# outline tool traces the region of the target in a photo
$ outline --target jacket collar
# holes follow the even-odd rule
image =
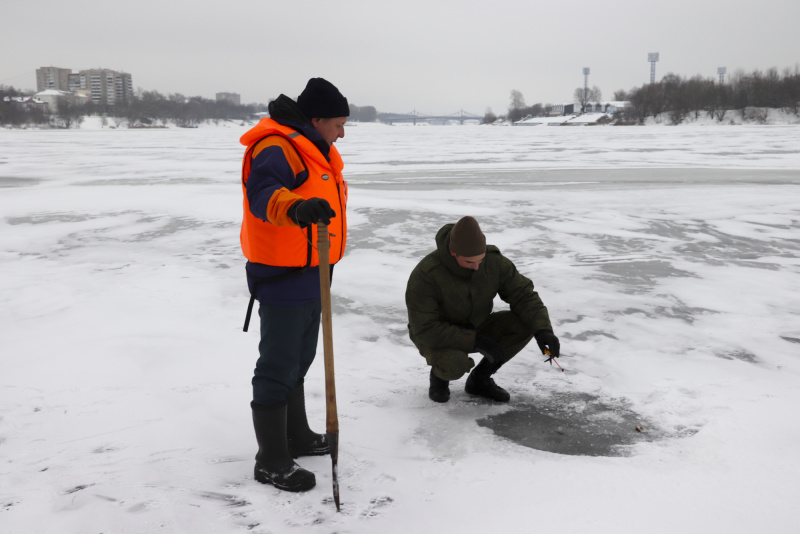
[[[295,101],[283,94],[269,103],[268,110],[272,119],[279,124],[296,130],[314,144],[327,161],[330,161],[330,145],[322,137],[312,125],[309,118],[304,115]]]

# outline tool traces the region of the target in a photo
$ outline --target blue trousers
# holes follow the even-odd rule
[[[317,300],[308,303],[292,306],[272,305],[260,303],[259,308],[261,335],[259,346],[259,356],[252,381],[254,402],[266,406],[279,404],[285,401],[300,379],[304,378],[315,357],[320,325],[321,301]]]

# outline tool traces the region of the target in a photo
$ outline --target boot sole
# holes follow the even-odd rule
[[[320,436],[320,439],[306,440],[305,444],[288,438],[288,448],[290,455],[294,458],[309,456],[322,456],[330,454],[331,451],[328,443],[324,436]]]
[[[502,403],[506,403],[510,401],[510,395],[505,396],[501,398],[491,396],[485,392],[472,390],[465,388],[465,392],[472,396],[480,397],[497,402]]]
[[[310,456],[323,456],[331,454],[330,447],[325,449],[318,449],[303,451],[295,452],[290,449],[290,453],[293,458],[305,457]]]

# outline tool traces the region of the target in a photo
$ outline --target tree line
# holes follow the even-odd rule
[[[116,117],[126,119],[129,126],[147,126],[164,125],[171,123],[183,127],[192,127],[204,122],[217,122],[225,120],[245,120],[251,118],[260,111],[266,110],[266,106],[260,104],[238,105],[230,101],[206,99],[198,96],[188,97],[178,93],[164,96],[157,91],[143,91],[128,104],[117,109],[109,109],[89,103],[84,111],[89,115],[112,115]]]
[[[530,106],[526,106],[523,94],[517,90],[512,90],[510,96],[510,103],[506,117],[507,120],[514,122],[521,120],[527,117],[532,117],[549,116],[555,107],[551,104],[547,104],[537,103]],[[590,89],[586,88],[576,88],[573,95],[574,103],[578,104],[576,111],[584,109],[589,102],[599,102],[602,98],[601,90],[596,86]],[[484,118],[483,123],[492,123],[499,118],[488,109]]]
[[[614,93],[613,100],[628,104],[615,114],[615,122],[642,124],[650,117],[665,116],[671,124],[679,124],[691,117],[697,119],[703,114],[722,122],[729,112],[739,113],[744,121],[766,122],[769,109],[781,109],[785,112],[800,115],[800,65],[792,69],[785,69],[780,73],[776,67],[764,71],[756,70],[749,73],[738,71],[731,76],[726,84],[715,79],[696,76],[687,79],[670,72],[658,82],[637,87],[628,91],[620,90]],[[515,122],[529,116],[533,117],[549,115],[554,106],[538,103],[528,107],[521,92],[512,89],[506,120]],[[577,88],[574,93],[575,111],[579,111],[590,102],[599,102],[603,95],[597,86],[590,88]],[[484,118],[484,123],[494,123],[498,118],[489,108]]]
[[[34,125],[48,125],[67,128],[81,123],[84,117],[96,115],[115,121],[119,124],[124,122],[133,127],[152,127],[172,123],[178,126],[187,127],[195,126],[202,122],[228,120],[244,120],[254,117],[258,112],[267,110],[263,104],[238,105],[230,101],[206,99],[201,97],[186,97],[180,94],[164,95],[156,91],[141,91],[129,103],[118,105],[102,105],[91,102],[78,104],[68,98],[63,97],[58,99],[55,109],[29,102],[25,103],[16,102],[12,99],[27,96],[24,92],[11,87],[0,86],[0,124],[13,126]]]
[[[738,72],[731,76],[728,82],[721,84],[715,79],[698,76],[683,78],[674,74],[668,74],[659,82],[615,93],[615,100],[624,100],[630,102],[623,112],[624,119],[641,124],[649,117],[665,115],[671,124],[680,124],[689,117],[698,118],[703,114],[722,122],[729,111],[740,114],[742,119],[757,122],[766,122],[768,109],[781,109],[788,113],[800,115],[800,66],[792,70],[786,69],[780,74],[775,67],[764,71],[757,70],[750,73]]]
[[[267,106],[262,104],[239,105],[225,100],[215,100],[198,97],[187,97],[178,93],[167,95],[154,91],[139,91],[132,101],[120,106],[99,105],[92,102],[77,104],[67,98],[59,98],[55,109],[49,109],[47,105],[13,102],[14,98],[30,96],[12,87],[0,86],[0,125],[19,127],[26,125],[47,125],[66,128],[81,124],[86,116],[101,116],[105,122],[112,121],[116,127],[126,123],[130,127],[154,127],[165,126],[170,123],[180,127],[193,127],[205,122],[217,122],[227,120],[254,120],[267,111]],[[377,120],[377,110],[372,106],[351,106],[350,120],[365,122]]]
[[[24,92],[11,87],[0,85],[0,125],[19,126],[27,124],[46,124],[49,120],[47,116],[47,110],[40,106],[35,106],[21,105],[10,100],[13,99],[27,96]]]

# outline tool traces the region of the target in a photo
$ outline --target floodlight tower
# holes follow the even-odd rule
[[[726,67],[720,67],[716,70],[719,76],[719,84],[720,86],[724,84],[724,79],[726,72]]]
[[[583,97],[584,103],[584,108],[588,99],[588,76],[590,73],[590,68],[586,67],[583,68],[584,82],[584,99]]]
[[[648,53],[648,60],[651,64],[651,69],[650,82],[652,85],[655,81],[655,63],[659,61],[659,53],[657,52],[655,53]]]

